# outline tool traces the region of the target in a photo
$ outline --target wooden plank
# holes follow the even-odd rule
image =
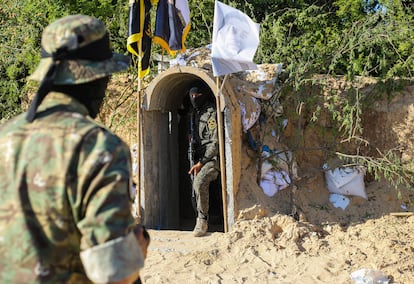
[[[391,212],[390,214],[391,216],[404,217],[414,216],[414,212]]]

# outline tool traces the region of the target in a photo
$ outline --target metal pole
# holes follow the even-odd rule
[[[224,140],[223,127],[223,120],[221,110],[221,91],[219,87],[219,79],[220,78],[216,77],[216,85],[217,89],[216,94],[217,118],[218,124],[219,148],[220,158],[221,182],[222,190],[223,212],[224,224],[224,232],[228,232],[227,198],[226,181],[225,155],[224,154],[224,143],[223,138]]]

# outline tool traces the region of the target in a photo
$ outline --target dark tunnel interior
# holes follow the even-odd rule
[[[151,109],[149,110],[167,113],[171,116],[170,123],[177,124],[169,127],[172,129],[177,129],[177,138],[170,142],[169,149],[176,150],[174,162],[171,171],[177,171],[171,174],[176,176],[178,181],[177,198],[160,198],[174,204],[167,204],[161,205],[169,208],[170,212],[174,212],[174,217],[168,217],[172,215],[161,214],[162,218],[177,218],[180,220],[162,220],[158,223],[167,225],[157,225],[158,229],[175,229],[187,231],[191,231],[194,227],[196,219],[195,202],[192,195],[192,187],[190,175],[188,173],[190,166],[188,156],[190,116],[189,112],[191,105],[188,93],[190,88],[194,86],[199,86],[202,91],[210,95],[213,101],[215,100],[213,92],[207,84],[196,75],[188,73],[176,73],[161,79],[152,91],[153,95]],[[224,232],[224,226],[222,196],[220,176],[210,186],[209,232]],[[161,189],[161,194],[169,195],[165,193],[169,188]]]

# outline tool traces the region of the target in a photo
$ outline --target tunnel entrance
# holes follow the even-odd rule
[[[215,79],[203,69],[182,66],[165,71],[155,78],[145,91],[143,105],[141,130],[142,136],[140,148],[141,153],[140,180],[140,198],[142,223],[152,229],[192,230],[195,224],[196,216],[192,194],[192,188],[191,179],[188,173],[190,166],[188,158],[189,127],[190,123],[188,90],[196,84],[202,84],[214,99],[215,95]],[[221,177],[210,185],[209,232],[224,232],[224,218],[232,224],[234,219],[233,177],[232,150],[239,151],[230,141],[232,133],[230,110],[225,107],[225,103],[221,103],[221,110],[223,117],[223,141],[225,141],[225,188],[226,200],[223,204],[223,195]]]
[[[191,132],[189,128],[190,124],[190,114],[191,110],[188,92],[186,92],[182,100],[181,107],[177,110],[178,118],[178,150],[179,192],[178,208],[179,212],[179,230],[193,230],[197,216],[196,209],[195,194],[192,189],[192,183],[191,178],[188,172],[190,168],[189,143],[189,136]],[[210,184],[209,193],[209,231],[224,231],[223,211],[220,175],[216,180]],[[205,93],[213,102],[215,99],[212,90],[207,87],[201,80],[193,80],[192,85],[202,85]]]
[[[211,51],[207,48],[196,50],[178,61],[179,65],[167,69],[156,76],[144,91],[142,98],[140,132],[142,136],[139,145],[140,160],[139,173],[139,201],[141,210],[140,219],[148,228],[192,230],[196,218],[191,199],[191,182],[188,174],[189,166],[187,155],[189,118],[185,113],[189,103],[188,90],[197,83],[202,83],[216,99],[218,120],[222,124],[219,128],[220,142],[220,159],[221,177],[210,187],[210,218],[209,227],[210,231],[221,231],[228,232],[234,224],[238,211],[236,199],[240,186],[242,167],[246,167],[246,160],[242,158],[242,141],[243,131],[250,123],[254,123],[260,110],[255,102],[256,98],[268,100],[277,91],[275,77],[281,70],[281,64],[266,65],[254,72],[248,72],[237,75],[229,74],[223,77],[214,77],[210,59]]]

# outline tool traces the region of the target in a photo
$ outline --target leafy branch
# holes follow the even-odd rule
[[[413,173],[405,168],[401,161],[399,157],[399,153],[402,149],[397,147],[393,149],[388,150],[386,153],[382,153],[379,149],[376,149],[379,155],[377,158],[366,156],[346,154],[340,152],[336,152],[337,157],[344,159],[354,162],[343,166],[353,166],[358,165],[365,166],[368,172],[374,175],[374,178],[377,180],[384,178],[388,181],[394,186],[397,187],[398,185],[411,186],[414,184],[414,177]]]

